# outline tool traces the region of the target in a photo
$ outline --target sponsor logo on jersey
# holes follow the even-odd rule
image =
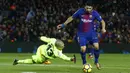
[[[81,15],[81,17],[84,17],[86,15]]]
[[[81,19],[81,21],[84,21],[82,22],[87,23],[92,22],[92,20],[88,19]]]

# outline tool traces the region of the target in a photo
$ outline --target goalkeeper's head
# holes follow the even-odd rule
[[[92,3],[87,3],[85,7],[85,10],[89,12],[90,14],[92,12],[93,8]]]
[[[64,44],[63,41],[62,41],[58,39],[57,39],[55,43],[55,47],[56,45],[57,49],[62,50],[64,48]]]

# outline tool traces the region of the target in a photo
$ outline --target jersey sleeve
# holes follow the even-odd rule
[[[68,57],[61,52],[63,51],[59,51],[56,57],[60,58],[67,61],[70,61],[71,59],[72,58]]]
[[[72,16],[74,18],[79,18],[80,12],[81,14],[81,9],[77,10]]]
[[[102,17],[100,15],[97,11],[95,11],[95,15],[97,20],[101,22],[102,21]]]
[[[40,40],[46,42],[46,43],[50,43],[50,42],[54,44],[56,41],[56,39],[54,38],[48,38],[44,36],[42,36],[41,35]]]

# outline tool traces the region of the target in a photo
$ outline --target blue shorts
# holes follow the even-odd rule
[[[86,46],[89,42],[90,44],[97,43],[98,43],[98,37],[96,32],[89,32],[91,33],[85,32],[78,32],[77,35],[78,42],[80,45],[81,46]]]

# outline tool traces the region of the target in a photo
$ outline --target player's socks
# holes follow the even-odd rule
[[[24,60],[18,60],[17,63],[20,64],[33,64],[34,63],[32,59],[26,59]]]
[[[80,52],[82,60],[83,65],[85,65],[87,63],[86,60],[86,52]]]
[[[94,49],[94,53],[95,59],[95,63],[98,63],[99,53],[100,55],[99,50]]]
[[[94,50],[94,48],[88,48],[89,54],[88,58],[93,58]]]
[[[95,64],[98,70],[102,69],[101,68],[101,66],[98,61],[99,55],[100,54],[99,50],[96,50],[94,49],[95,62]]]
[[[94,53],[94,48],[90,48],[90,52],[92,56]]]

